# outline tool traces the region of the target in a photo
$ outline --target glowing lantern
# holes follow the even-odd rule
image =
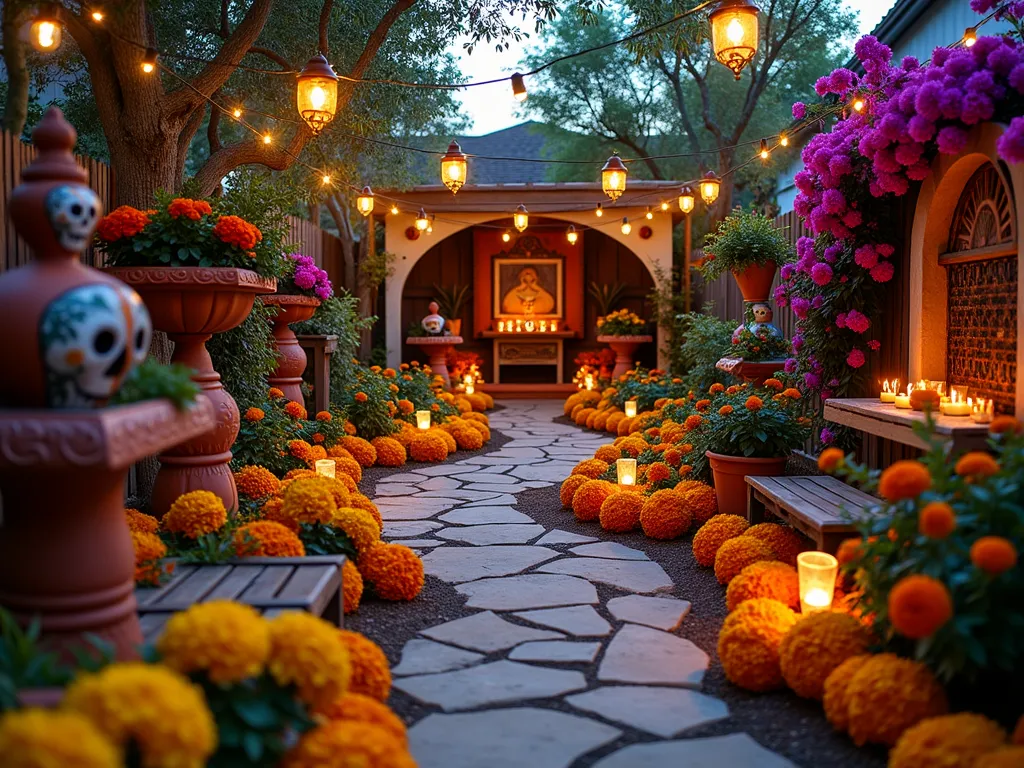
[[[315,463],[315,469],[317,474],[326,477],[335,478],[336,474],[336,461],[333,459],[318,459]]]
[[[365,217],[372,213],[374,206],[374,196],[370,186],[364,186],[361,193],[357,198],[357,208],[360,214]]]
[[[578,234],[576,231],[574,226],[570,225],[567,230],[566,234],[567,240],[570,245],[575,245],[578,239]]]
[[[520,204],[515,211],[513,218],[513,223],[518,232],[522,232],[527,228],[529,219],[528,212],[524,204]]]
[[[833,556],[824,552],[810,551],[801,553],[797,556],[799,587],[802,614],[805,615],[829,609],[832,603],[838,568],[838,560]]]
[[[338,77],[321,53],[309,60],[297,78],[297,106],[299,114],[309,127],[314,135],[318,135],[335,117],[337,102],[337,85]]]
[[[38,51],[45,53],[54,51],[60,46],[62,39],[62,27],[55,19],[48,17],[41,17],[34,20],[30,25],[28,39],[32,47]]]
[[[621,458],[616,460],[617,481],[619,485],[630,486],[635,485],[637,472],[637,463],[636,459],[630,458]]]
[[[426,231],[430,224],[430,222],[423,208],[420,208],[415,221],[415,228],[420,231]]]
[[[723,0],[709,16],[713,49],[716,59],[732,71],[736,80],[739,80],[742,69],[751,62],[757,51],[759,35],[759,12],[757,7],[746,0]]]
[[[453,194],[457,193],[466,182],[468,174],[468,167],[467,158],[456,141],[452,141],[449,145],[446,153],[441,159],[441,177],[444,184]]]
[[[626,417],[631,418],[635,417],[637,413],[637,401],[633,400],[629,400],[624,403],[624,410]]]
[[[678,201],[679,209],[685,214],[689,214],[694,210],[695,204],[695,198],[693,190],[689,185],[685,185],[680,190]]]
[[[700,186],[701,197],[707,205],[711,205],[717,200],[720,189],[720,178],[712,171],[708,171],[701,181]]]
[[[514,98],[521,103],[527,99],[527,91],[525,85],[523,76],[517,72],[510,77]]]
[[[158,55],[157,51],[152,48],[147,48],[144,54],[141,64],[142,71],[147,74],[155,72]]]
[[[603,192],[614,202],[620,197],[625,190],[628,171],[616,152],[605,163],[601,172]]]
[[[424,410],[417,410],[416,415],[417,425],[419,429],[424,430],[430,429],[431,425],[431,415],[430,411]]]

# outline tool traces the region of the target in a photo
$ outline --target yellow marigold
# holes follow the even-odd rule
[[[347,450],[356,461],[364,468],[373,466],[376,461],[376,452],[371,443],[362,438],[346,435],[339,440],[340,445]]]
[[[578,405],[582,404],[583,399],[580,391],[569,396],[566,400],[563,406],[563,413],[565,416],[569,416],[572,410]]]
[[[407,744],[407,734],[405,725],[387,705],[367,695],[350,691],[342,695],[330,706],[318,714],[322,719],[332,721],[344,721],[371,725],[382,728],[390,733],[402,744]]]
[[[261,499],[275,494],[279,491],[280,482],[274,474],[264,467],[259,465],[248,465],[233,474],[237,489],[242,494],[252,499]]]
[[[163,530],[193,539],[218,530],[224,526],[227,520],[227,512],[221,498],[212,492],[204,490],[196,490],[182,495],[175,501],[161,520],[161,526]]]
[[[1020,746],[1002,746],[990,752],[985,753],[973,763],[973,768],[1021,768],[1024,764],[1024,747]]]
[[[337,504],[332,486],[319,477],[310,477],[293,480],[284,491],[282,495],[282,515],[296,524],[305,523],[327,523],[332,520],[337,510]]]
[[[423,564],[419,557],[409,548],[400,544],[379,542],[360,554],[358,566],[363,579],[373,585],[376,594],[383,599],[394,601],[406,601],[414,599],[422,589],[424,581]]]
[[[849,735],[858,746],[870,742],[892,746],[907,728],[924,719],[947,713],[947,701],[944,691],[928,668],[920,662],[900,658],[889,652],[870,657],[851,678],[846,690],[848,726]]]
[[[359,462],[352,458],[338,455],[334,456],[336,463],[336,472],[346,474],[356,483],[360,482],[362,478],[362,467]]]
[[[588,416],[584,424],[585,427],[589,429],[595,429],[595,422],[597,418],[600,414],[600,411],[595,410]]]
[[[593,479],[581,485],[573,495],[572,508],[577,518],[581,520],[599,520],[601,506],[608,497],[619,490],[615,484],[608,481]]]
[[[717,649],[726,677],[733,683],[748,690],[760,692],[779,688],[783,682],[779,658],[779,648],[784,636],[797,621],[798,617],[791,609],[777,601],[765,598],[755,598],[741,603],[736,610],[727,616],[719,633]]]
[[[797,571],[794,567],[786,563],[773,561],[758,561],[747,566],[734,578],[729,582],[726,592],[726,607],[731,613],[743,602],[756,598],[768,598],[776,600],[795,610],[799,605],[799,587]]]
[[[944,768],[977,767],[979,758],[1002,747],[1006,741],[1006,733],[998,724],[979,714],[959,713],[925,719],[908,728],[899,738],[889,756],[889,768]]]
[[[654,483],[660,482],[667,479],[671,476],[671,469],[665,462],[655,462],[649,465],[647,475],[649,482]]]
[[[763,399],[753,395],[747,398],[744,405],[747,410],[754,412],[759,411],[763,406]]]
[[[299,698],[314,710],[328,706],[347,690],[351,674],[351,666],[347,648],[339,641],[336,628],[326,621],[303,611],[289,611],[278,616],[269,622],[270,652],[267,669],[277,683],[284,686],[295,685]]]
[[[733,413],[733,406],[729,405],[725,405],[720,407],[718,412],[722,417],[727,416]]]
[[[715,574],[720,584],[727,584],[749,564],[759,561],[776,559],[773,552],[769,546],[760,540],[744,536],[739,536],[728,540],[722,543],[715,556]]]
[[[357,567],[347,558],[343,564],[342,573],[343,613],[347,615],[356,611],[359,607],[364,588],[363,579]]]
[[[918,460],[901,460],[892,464],[882,472],[879,483],[879,493],[886,499],[893,502],[915,498],[932,486],[932,479],[927,467]]]
[[[644,497],[634,490],[612,492],[602,503],[599,512],[599,521],[602,528],[615,532],[628,532],[633,530],[639,525],[641,510],[644,505]]]
[[[848,687],[851,679],[872,656],[865,654],[851,657],[845,660],[830,673],[824,682],[822,699],[825,715],[834,728],[844,732],[848,726]]]
[[[268,624],[255,609],[226,599],[194,604],[184,611],[173,614],[168,621],[156,645],[162,663],[185,675],[202,671],[214,684],[233,683],[261,675],[270,653],[270,634]]]
[[[351,540],[357,552],[361,553],[367,550],[380,540],[380,528],[370,513],[363,509],[348,507],[343,507],[338,509],[330,521],[329,526],[342,530]]]
[[[692,516],[687,504],[685,495],[674,489],[663,489],[652,494],[644,503],[640,513],[640,523],[644,534],[651,538],[665,540],[677,538],[688,530],[692,522]]]
[[[956,528],[956,517],[953,509],[948,503],[936,501],[926,504],[919,513],[918,522],[919,532],[929,538],[936,539],[943,539],[949,536]]]
[[[298,743],[283,758],[280,768],[416,768],[416,763],[409,755],[402,741],[389,730],[370,723],[341,720],[331,720],[303,734]]]
[[[635,421],[635,417],[624,417],[616,424],[616,433],[619,437],[629,435],[634,421]]]
[[[483,447],[484,442],[482,433],[479,430],[468,424],[458,425],[450,433],[455,440],[459,450],[478,450]]]
[[[284,412],[291,417],[298,419],[306,419],[308,414],[304,406],[300,403],[296,401],[289,401],[284,408]]]
[[[412,460],[419,462],[437,462],[444,461],[448,454],[448,449],[442,433],[420,433],[413,437],[408,447],[409,455]]]
[[[233,540],[236,556],[243,557],[302,557],[306,554],[304,545],[295,532],[283,524],[272,520],[260,520],[244,524],[234,531]]]
[[[737,515],[725,514],[719,514],[713,516],[698,529],[692,541],[692,550],[696,561],[702,566],[709,567],[714,565],[719,548],[728,540],[742,535],[749,527],[747,520]]]
[[[784,386],[782,382],[776,378],[772,377],[765,380],[763,384],[764,387],[770,389],[777,391],[783,390]]]
[[[375,504],[367,497],[361,493],[357,492],[350,493],[349,506],[367,511],[373,517],[379,528],[383,528],[382,519],[379,510]]]
[[[1014,568],[1018,559],[1018,553],[1013,543],[1003,537],[995,536],[984,536],[975,541],[971,546],[970,555],[972,563],[980,570],[992,576],[997,576]]]
[[[153,516],[142,513],[138,510],[133,508],[125,508],[125,512],[126,520],[129,530],[134,532],[155,533],[159,530],[159,521]]]
[[[930,636],[953,617],[953,604],[948,588],[940,581],[924,574],[913,574],[902,578],[892,587],[888,597],[888,609],[889,619],[896,631],[908,638],[919,639]]]
[[[989,432],[994,435],[1005,434],[1019,434],[1022,430],[1022,425],[1020,421],[1012,416],[1005,415],[995,416],[989,426]]]
[[[119,750],[90,720],[77,713],[57,710],[24,709],[10,711],[0,717],[0,750],[5,768],[120,768],[123,764]]]
[[[154,533],[135,531],[130,532],[133,547],[135,563],[134,580],[137,585],[148,586],[158,586],[165,573],[173,571],[173,563],[167,565],[166,572],[161,560],[167,553],[166,547],[161,539]]]
[[[698,428],[703,422],[701,415],[693,414],[686,418],[683,425],[686,431],[690,431]]]
[[[146,664],[139,662],[125,662],[110,665],[93,674],[80,674],[66,689],[62,707],[85,716],[118,747],[126,748],[131,744],[139,753],[141,764],[149,768],[202,768],[217,746],[216,725],[200,688],[167,666]]]
[[[848,658],[863,654],[867,651],[871,636],[862,623],[848,614],[837,612],[823,611],[806,616],[788,631],[780,646],[780,669],[789,688],[803,698],[822,699],[824,684],[830,673]]]
[[[823,450],[818,458],[817,464],[819,469],[823,472],[830,474],[843,464],[845,460],[845,455],[841,448],[831,447]]]
[[[352,671],[348,690],[352,693],[367,695],[381,702],[385,702],[389,696],[391,685],[391,675],[388,661],[383,651],[376,643],[359,633],[346,630],[339,630],[340,637],[348,652]]]
[[[574,467],[571,473],[573,475],[582,475],[591,479],[597,479],[606,472],[609,468],[610,463],[600,459],[593,458],[581,461]]]
[[[990,454],[981,451],[967,452],[959,458],[955,465],[955,471],[958,475],[971,479],[985,478],[997,473],[1000,468],[998,462]]]
[[[713,517],[718,514],[718,495],[709,484],[693,480],[689,480],[685,490],[686,498],[686,508],[689,509],[695,523],[700,524],[705,523]],[[685,471],[680,466],[679,475],[686,475]]]
[[[798,554],[808,549],[809,543],[798,531],[784,524],[770,523],[760,523],[747,529],[743,535],[756,538],[767,544],[774,554],[776,559],[794,566],[796,565]]]
[[[376,452],[377,462],[378,466],[394,467],[401,466],[405,464],[407,456],[405,447],[398,441],[390,437],[381,436],[372,440],[371,443]]]
[[[489,417],[485,414],[477,412],[472,412],[463,414],[462,418],[468,421],[476,422],[487,426],[490,424]]]
[[[622,454],[628,454],[629,457],[635,458],[648,449],[649,444],[640,437],[628,437],[618,446]]]
[[[569,509],[572,505],[572,501],[576,490],[590,479],[585,475],[571,475],[562,482],[560,490],[560,500],[563,507]]]
[[[607,466],[615,462],[619,458],[621,457],[621,452],[619,448],[610,444],[599,447],[595,453],[594,459],[604,462]]]

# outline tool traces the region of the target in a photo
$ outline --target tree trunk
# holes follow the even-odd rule
[[[29,78],[24,45],[19,37],[20,27],[24,19],[24,12],[16,4],[9,1],[3,5],[2,16],[2,36],[3,54],[8,88],[3,117],[3,128],[17,138],[21,135],[26,123],[29,92]]]
[[[724,219],[730,214],[732,209],[735,183],[735,172],[722,179],[717,204],[711,219],[713,225]],[[719,168],[726,169],[732,168],[735,158],[735,150],[731,149],[719,150]]]

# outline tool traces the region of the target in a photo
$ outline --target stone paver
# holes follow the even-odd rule
[[[439,523],[429,520],[422,521],[412,521],[406,522],[398,521],[385,523],[382,535],[387,538],[404,537],[414,537],[429,533],[434,530],[443,527]]]
[[[445,542],[431,539],[395,539],[390,541],[393,543],[399,544],[413,548],[431,548],[443,546]]]
[[[452,527],[436,532],[437,536],[444,539],[460,541],[479,546],[501,544],[525,544],[541,535],[545,531],[542,526],[535,524],[484,524],[464,527]]]
[[[584,557],[560,560],[537,568],[537,572],[578,576],[589,580],[611,585],[627,591],[642,593],[648,593],[671,589],[674,585],[671,579],[661,566],[651,561],[631,561]]]
[[[525,661],[559,663],[590,663],[594,661],[601,647],[600,642],[558,641],[538,641],[524,643],[516,647],[508,654],[508,658],[517,661]]]
[[[542,545],[579,544],[599,541],[597,538],[568,532],[557,529],[553,529],[535,543]]]
[[[704,768],[797,768],[793,763],[761,746],[745,733],[737,733],[724,736],[632,745],[625,747],[595,763],[593,768]]]
[[[607,605],[608,609],[616,619],[669,631],[677,629],[690,610],[691,604],[687,601],[669,597],[654,597],[638,595],[631,595],[610,599]]]
[[[495,546],[464,548],[446,548],[438,551],[434,551],[423,557],[424,572],[451,583],[459,583],[489,577],[517,574],[532,566],[559,556],[557,551],[537,546],[493,545]]]
[[[683,689],[645,686],[606,686],[583,693],[569,696],[564,699],[574,707],[598,714],[606,719],[666,738],[671,738],[690,728],[724,719],[729,716],[728,706],[720,700],[695,691]]]
[[[472,650],[487,653],[507,649],[524,642],[557,639],[565,637],[561,633],[548,630],[541,630],[520,626],[507,621],[488,610],[423,630],[421,634],[433,639]]]
[[[515,510],[509,506],[481,506],[479,507],[464,507],[452,511],[440,516],[440,520],[447,523],[465,525],[502,524],[510,524],[514,523],[533,524],[533,519],[529,516]]]
[[[576,636],[607,636],[611,631],[611,625],[588,605],[517,612],[512,615],[538,625],[560,630]]]
[[[650,559],[644,552],[626,546],[616,542],[598,542],[570,548],[569,552],[574,555],[590,557],[645,561]]]
[[[617,739],[622,731],[587,718],[546,709],[520,707],[465,714],[431,714],[409,729],[410,749],[420,768],[511,768],[566,768],[578,757]]]
[[[626,624],[615,635],[606,650],[598,670],[598,679],[603,681],[699,687],[709,663],[707,654],[690,641],[669,633],[638,625]]]
[[[484,579],[459,585],[456,591],[468,596],[466,607],[510,611],[580,604],[598,604],[597,591],[593,585],[584,579],[563,576],[540,574],[529,574],[504,578]]]
[[[392,675],[397,676],[438,673],[466,667],[484,660],[484,655],[425,639],[415,638],[404,644],[400,663],[391,669]]]

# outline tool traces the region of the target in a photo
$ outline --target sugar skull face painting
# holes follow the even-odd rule
[[[88,244],[101,212],[102,205],[95,193],[86,186],[58,186],[47,194],[46,203],[47,214],[58,242],[63,249],[73,252],[82,252]]]
[[[74,288],[59,296],[50,303],[41,318],[39,340],[47,378],[47,406],[55,408],[84,408],[102,405],[119,390],[127,374],[144,360],[148,352],[152,331],[149,314],[139,295],[128,286],[99,283]]]

